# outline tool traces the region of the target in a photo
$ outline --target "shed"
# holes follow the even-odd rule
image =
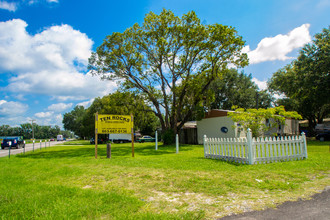
[[[240,127],[240,125],[232,120],[228,115],[229,110],[213,109],[205,114],[205,116],[202,120],[198,121],[197,122],[198,144],[203,144],[203,136],[206,135],[209,137],[225,138],[244,137],[245,137],[245,134]]]
[[[188,121],[190,122],[186,122],[182,128],[181,127],[180,137],[179,137],[181,145],[182,144],[198,144],[197,137],[197,125],[196,121]]]
[[[247,136],[238,123],[234,122],[229,116],[228,118],[228,112],[234,112],[229,110],[213,109],[205,114],[205,117],[201,120],[197,122],[198,144],[203,144],[203,136],[206,135],[209,137],[224,138],[239,138]],[[264,133],[263,136],[271,136],[275,133],[282,136],[291,135],[299,135],[299,120],[287,118],[284,125],[281,125],[270,130]],[[265,123],[270,123],[266,119]]]

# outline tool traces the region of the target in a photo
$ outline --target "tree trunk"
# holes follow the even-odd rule
[[[311,137],[314,136],[315,136],[315,130],[316,122],[315,118],[311,117],[309,117],[308,120],[309,124],[308,122],[308,132],[307,136]]]

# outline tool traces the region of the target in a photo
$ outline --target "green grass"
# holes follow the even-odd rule
[[[329,178],[330,162],[329,142],[308,142],[308,160],[255,165],[245,165],[229,163],[217,160],[204,159],[202,146],[186,145],[180,147],[180,154],[175,154],[175,146],[159,146],[159,150],[155,152],[154,143],[135,144],[135,157],[131,158],[131,144],[112,144],[112,159],[106,159],[106,145],[99,145],[98,152],[98,160],[94,158],[95,147],[87,141],[74,141],[66,145],[43,149],[38,151],[0,159],[0,219],[196,219],[215,218],[230,214],[274,206],[285,201],[308,197],[330,184]]]

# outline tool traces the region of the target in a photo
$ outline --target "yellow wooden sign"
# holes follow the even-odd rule
[[[132,118],[130,115],[106,115],[98,114],[96,118],[95,123],[96,133],[101,134],[130,134],[133,127]]]

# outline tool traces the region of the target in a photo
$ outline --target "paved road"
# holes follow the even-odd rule
[[[9,151],[8,153],[9,149],[7,148],[5,149],[0,149],[0,157],[8,157]],[[52,143],[51,141],[49,146],[49,142],[46,142],[46,148],[49,147],[51,147],[55,145],[64,143],[64,141],[53,141]],[[18,154],[23,152],[24,150],[23,148],[19,149],[14,149],[16,148],[12,149],[11,150],[10,154],[13,155]],[[33,144],[26,144],[25,147],[25,152],[32,151],[33,149]],[[34,149],[35,151],[40,150],[40,142],[34,144]],[[41,148],[44,149],[45,147],[45,142],[42,142],[41,144]]]
[[[294,202],[286,202],[279,206],[275,209],[267,209],[263,211],[257,211],[249,212],[239,215],[228,216],[220,219],[223,220],[229,220],[233,219],[238,220],[278,220],[276,219],[285,220],[330,220],[330,187],[327,187],[323,192],[314,195],[311,200],[301,200]]]

